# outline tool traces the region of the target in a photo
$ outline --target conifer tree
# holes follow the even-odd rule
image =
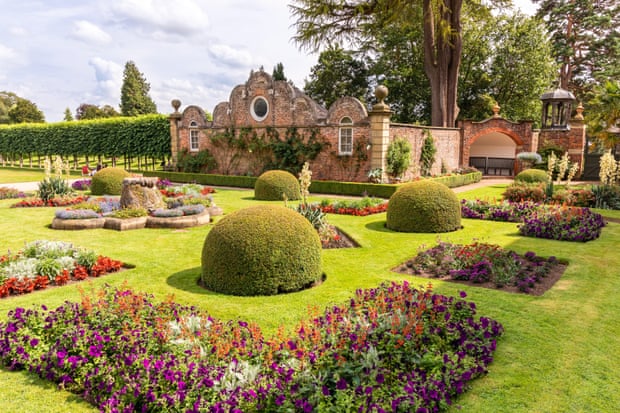
[[[156,105],[148,94],[150,87],[144,76],[138,69],[133,61],[128,61],[124,67],[123,82],[121,90],[121,103],[120,107],[122,116],[136,116],[146,114],[157,113]]]

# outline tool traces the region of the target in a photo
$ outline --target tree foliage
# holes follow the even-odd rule
[[[431,118],[431,93],[429,81],[424,72],[424,57],[422,35],[422,27],[418,24],[407,22],[399,26],[394,26],[389,29],[377,33],[376,42],[376,51],[369,70],[376,80],[388,88],[389,94],[386,100],[393,112],[392,119],[397,122],[430,124]]]
[[[9,117],[9,110],[12,106],[16,104],[17,100],[20,97],[15,94],[16,93],[3,91],[0,94],[0,124],[7,124],[11,123]]]
[[[91,120],[76,122],[63,122],[48,124],[34,124],[4,125],[0,126],[0,153],[22,155],[30,154],[49,155],[75,155],[136,156],[147,156],[158,157],[171,156],[169,120],[165,115],[146,115],[138,117],[127,118],[123,117]]]
[[[610,79],[618,80],[620,76],[620,66],[618,62],[620,58],[620,3],[616,0],[533,0],[539,7],[537,15],[545,20],[553,45],[553,55],[560,66],[559,76],[560,82],[559,87],[572,91],[578,99],[582,100],[590,89],[596,84],[600,84]]]
[[[279,62],[280,63],[277,63],[273,70],[272,75],[273,80],[276,81],[286,81],[287,79],[284,72],[284,68],[283,63]]]
[[[586,120],[589,134],[595,138],[599,143],[606,147],[611,148],[615,146],[620,140],[620,81],[612,82],[608,81],[604,85],[596,86],[593,92],[594,96],[588,103],[586,107]]]
[[[120,116],[120,115],[113,107],[109,105],[104,105],[101,109],[98,105],[83,103],[76,110],[76,120],[84,120],[115,117]]]
[[[152,114],[157,113],[156,105],[148,94],[150,87],[142,73],[138,69],[136,65],[133,61],[128,61],[124,67],[123,82],[121,89],[121,103],[120,107],[122,116],[135,116],[145,114]]]
[[[72,116],[71,110],[67,107],[64,112],[63,121],[73,121],[74,119],[73,114]]]
[[[494,15],[487,15],[483,19],[470,17],[464,19],[464,55],[460,78],[460,89],[459,100],[463,119],[483,120],[491,115],[493,105],[498,102],[501,107],[503,117],[514,121],[539,119],[541,107],[540,97],[552,84],[557,68],[551,55],[551,45],[547,39],[543,23],[537,18],[526,16],[520,13]]]
[[[335,45],[329,47],[319,55],[318,63],[311,68],[310,78],[306,80],[304,90],[309,96],[325,107],[329,107],[339,98],[345,96],[350,96],[355,97],[364,102],[368,101],[369,91],[369,74],[368,69],[363,60],[356,59],[354,52],[342,49],[339,45]]]
[[[435,156],[437,151],[432,134],[427,128],[425,131],[425,138],[421,149],[420,160],[420,171],[422,176],[430,176],[432,167],[435,161]]]
[[[386,157],[386,172],[396,178],[400,178],[406,171],[409,167],[411,162],[411,154],[412,148],[410,142],[402,138],[397,138],[392,141],[388,147]]]
[[[418,16],[422,15],[423,31],[424,69],[431,87],[431,123],[435,126],[454,126],[458,113],[457,98],[459,65],[461,60],[461,14],[462,0],[371,0],[344,1],[334,0],[297,0],[288,7],[297,19],[296,24],[297,33],[294,40],[303,47],[316,50],[323,46],[333,44],[340,41],[361,47],[362,49],[373,50],[376,34],[383,30],[409,22],[420,21]]]
[[[9,123],[43,123],[45,120],[43,112],[39,110],[36,104],[27,99],[21,98],[18,97],[14,105],[9,108],[8,115]]]

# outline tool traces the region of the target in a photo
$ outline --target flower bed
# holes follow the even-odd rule
[[[413,289],[407,283],[393,284],[358,292],[347,304],[326,309],[323,315],[301,322],[291,337],[280,335],[266,340],[258,326],[241,321],[222,322],[194,309],[170,302],[154,303],[151,296],[109,287],[102,292],[83,297],[81,303],[66,303],[53,311],[44,307],[9,311],[7,322],[0,323],[0,361],[11,370],[27,369],[80,395],[103,411],[245,412],[376,411],[429,412],[443,409],[465,390],[469,381],[486,373],[503,326],[490,318],[476,316],[476,305],[461,299],[434,294],[431,289]]]
[[[573,207],[553,207],[540,211],[536,211],[524,218],[523,222],[518,227],[521,234],[526,236],[549,239],[567,241],[586,242],[596,239],[600,236],[602,228],[606,225],[603,217],[587,208]]]
[[[544,208],[544,204],[531,201],[519,202],[502,201],[493,203],[481,200],[469,200],[463,199],[461,202],[461,214],[463,218],[479,219],[509,222],[521,222],[525,216],[529,215],[534,211],[540,210]]]
[[[38,240],[25,245],[24,250],[15,255],[5,255],[0,257],[0,297],[5,297],[11,295],[28,293],[34,290],[45,288],[49,285],[63,285],[72,280],[82,280],[88,277],[97,277],[106,273],[118,271],[122,266],[121,262],[102,256],[97,256],[94,252],[76,248],[72,244],[58,241],[52,241]]]
[[[169,180],[167,185],[164,181],[159,180],[157,184],[158,187],[163,196],[167,197],[172,198],[183,196],[199,197],[208,195],[217,192],[213,188],[196,184],[186,184],[178,186],[169,185]]]
[[[39,198],[29,198],[12,205],[11,208],[38,207],[57,207],[74,205],[79,204],[85,201],[87,197],[79,196],[74,197],[62,197],[52,198],[46,201]]]
[[[71,185],[72,189],[80,191],[89,191],[92,183],[92,179],[80,179],[82,180],[77,180],[72,183]]]
[[[582,207],[573,207],[557,205],[547,205],[530,201],[520,202],[513,202],[505,201],[497,203],[491,203],[479,200],[473,201],[462,200],[461,205],[461,213],[463,218],[482,219],[520,223],[518,227],[521,234],[527,236],[566,241],[586,242],[599,238],[602,229],[606,224],[604,218],[600,214],[593,212],[588,208]]]
[[[8,187],[0,187],[0,200],[5,199],[25,198],[27,196],[25,193],[14,188]]]
[[[491,288],[514,287],[518,292],[541,294],[553,284],[545,283],[543,288],[539,288],[553,269],[561,265],[555,257],[544,258],[538,256],[533,252],[528,252],[522,256],[511,250],[506,250],[497,245],[482,243],[475,243],[468,245],[463,245],[441,242],[435,247],[420,251],[417,256],[396,268],[397,272],[419,275],[446,280],[462,281]]]
[[[359,200],[350,201],[338,201],[334,202],[327,200],[323,200],[318,205],[324,213],[329,213],[349,215],[362,216],[379,213],[386,212],[388,203],[382,199],[365,197]]]

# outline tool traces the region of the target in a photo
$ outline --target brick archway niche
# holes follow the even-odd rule
[[[536,151],[538,144],[538,134],[532,130],[532,121],[511,122],[498,116],[494,117],[480,122],[465,120],[459,122],[462,138],[461,164],[475,166],[486,175],[513,176],[520,171],[520,166],[516,159],[516,153]]]

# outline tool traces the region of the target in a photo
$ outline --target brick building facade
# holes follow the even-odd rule
[[[323,143],[323,148],[310,165],[315,180],[367,181],[369,171],[375,169],[386,170],[386,155],[389,144],[396,138],[405,138],[412,146],[412,164],[404,176],[405,181],[419,175],[418,162],[426,131],[432,134],[437,149],[436,160],[431,172],[438,175],[442,169],[450,171],[469,163],[471,145],[483,137],[497,145],[508,142],[503,154],[514,162],[515,154],[522,151],[535,151],[537,147],[537,134],[532,132],[532,122],[513,123],[503,119],[496,113],[493,118],[483,122],[460,121],[458,128],[440,128],[394,123],[390,122],[391,111],[383,101],[388,91],[380,85],[376,94],[378,101],[369,111],[361,101],[351,97],[342,97],[325,109],[287,81],[274,81],[268,73],[261,70],[251,73],[247,82],[234,88],[228,102],[219,103],[213,111],[213,119],[208,121],[204,111],[200,107],[192,105],[179,112],[181,102],[173,100],[174,113],[170,115],[172,158],[174,164],[184,152],[194,154],[207,149],[217,161],[217,166],[206,172],[233,175],[258,175],[265,170],[273,159],[273,153],[266,149],[266,142],[275,140],[294,142],[296,138],[307,142],[312,138]]]

